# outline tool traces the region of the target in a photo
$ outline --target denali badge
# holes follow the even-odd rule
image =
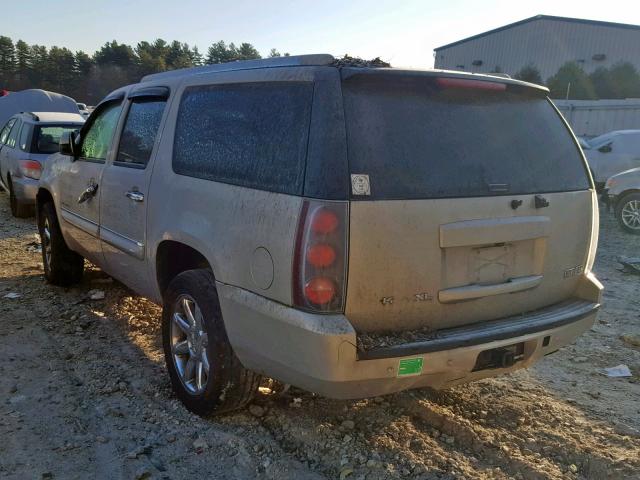
[[[580,275],[582,274],[584,269],[582,265],[580,265],[564,270],[563,278],[568,278]]]
[[[400,302],[433,302],[433,296],[426,292],[421,292],[409,297],[403,297],[399,298]],[[383,305],[390,305],[394,304],[395,300],[395,296],[385,296],[380,299],[380,303]]]
[[[419,302],[428,301],[432,301],[433,299],[432,295],[431,295],[428,293],[417,293],[419,294],[415,294],[414,297],[415,301]]]

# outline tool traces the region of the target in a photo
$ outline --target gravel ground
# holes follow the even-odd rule
[[[603,311],[592,331],[530,370],[443,391],[420,390],[360,401],[333,401],[292,388],[280,398],[261,395],[247,411],[214,419],[202,419],[188,413],[171,393],[160,347],[159,308],[137,296],[96,269],[89,270],[82,284],[69,290],[45,285],[33,220],[17,220],[10,217],[7,194],[0,194],[0,436],[0,479],[78,478],[237,479],[355,479],[570,478],[640,478],[640,348],[620,339],[623,334],[640,334],[640,277],[617,271],[616,255],[639,256],[640,238],[622,233],[608,215],[602,214],[602,231],[596,271],[607,288]],[[635,375],[630,379],[605,377],[600,369],[624,363]],[[97,289],[105,292],[105,299],[90,300],[90,292]],[[20,294],[19,298],[3,298],[10,293]]]

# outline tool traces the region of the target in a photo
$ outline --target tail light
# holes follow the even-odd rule
[[[42,168],[40,163],[36,161],[30,160],[19,160],[19,169],[22,175],[29,178],[34,179],[40,179],[41,173]]]
[[[347,212],[348,204],[344,202],[325,202],[313,200],[304,200],[298,226],[294,256],[293,277],[293,296],[294,306],[306,310],[327,313],[344,312],[346,256],[347,252]]]

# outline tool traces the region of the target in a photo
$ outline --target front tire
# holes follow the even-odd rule
[[[615,212],[616,217],[622,229],[629,233],[640,235],[640,193],[632,193],[627,195],[626,195],[617,202]]]
[[[174,278],[169,285],[163,297],[162,329],[165,358],[173,389],[178,397],[190,411],[202,416],[224,413],[243,408],[254,398],[261,381],[261,376],[244,368],[235,354],[228,339],[223,321],[213,274],[207,269],[197,269],[183,272]]]
[[[60,286],[67,286],[81,282],[84,269],[84,258],[68,248],[61,231],[53,203],[48,202],[42,206],[41,213],[38,217],[38,227],[41,239],[42,252],[45,278],[49,283]]]

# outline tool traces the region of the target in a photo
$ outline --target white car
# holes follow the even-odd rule
[[[640,167],[640,130],[621,130],[610,132],[594,138],[588,142],[589,147],[582,146],[592,172],[596,185],[603,186],[608,178],[619,173],[633,168]]]
[[[82,115],[86,120],[90,114],[90,112],[86,104],[82,103],[77,103],[77,105],[80,115]]]

